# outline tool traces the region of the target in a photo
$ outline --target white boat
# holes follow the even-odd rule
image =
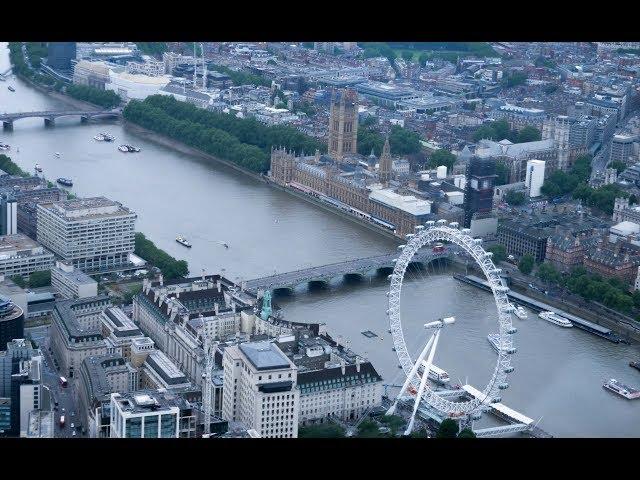
[[[9,150],[10,148],[10,146],[11,145],[0,142],[0,150]]]
[[[637,389],[626,385],[620,382],[615,379],[611,379],[604,384],[603,383],[603,387],[627,399],[636,399],[640,398],[640,391]]]
[[[447,372],[434,365],[432,365],[429,371],[428,378],[436,383],[444,385],[450,382],[450,378]],[[424,371],[424,365],[421,365],[418,370],[419,374],[422,375]]]
[[[42,172],[42,168],[39,164],[35,164],[35,168],[34,166],[36,172]]]
[[[97,141],[104,141],[105,139],[105,138],[104,134],[100,133],[92,137]]]
[[[541,312],[538,316],[543,319],[555,324],[559,326],[568,328],[574,325],[568,320],[551,311],[546,311],[545,312]]]
[[[61,155],[60,152],[55,152],[54,154],[58,159]]]
[[[514,313],[518,318],[523,320],[526,319],[527,319],[527,313],[525,309],[521,306],[517,306],[514,312]]]
[[[192,246],[190,242],[185,238],[181,236],[177,236],[179,237],[176,237],[176,241],[186,247],[191,248]]]
[[[140,152],[140,148],[132,146],[133,145],[123,144],[118,147],[118,148],[121,152],[128,153],[135,153]]]

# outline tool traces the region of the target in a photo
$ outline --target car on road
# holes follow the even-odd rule
[[[70,425],[72,429],[75,428],[75,427],[74,423],[70,423],[72,424]]]
[[[62,406],[62,412],[65,412],[66,411],[64,406],[63,408]]]
[[[72,436],[76,436],[76,432],[75,429],[72,433]]]

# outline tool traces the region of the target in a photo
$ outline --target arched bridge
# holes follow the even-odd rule
[[[83,123],[95,118],[106,118],[121,117],[121,109],[114,109],[112,110],[101,110],[89,111],[79,110],[57,111],[18,112],[16,113],[6,113],[0,114],[0,119],[5,129],[12,129],[14,121],[25,118],[43,118],[46,126],[54,125],[57,118],[69,116],[78,116]]]
[[[245,288],[251,291],[283,289],[292,289],[303,283],[312,282],[328,283],[332,278],[348,275],[355,275],[364,276],[368,272],[385,268],[392,269],[396,259],[400,253],[389,254],[369,257],[341,262],[317,267],[312,267],[290,272],[278,274],[247,281]],[[436,259],[447,257],[459,249],[453,245],[447,245],[445,252],[436,252],[426,248],[414,255],[412,263],[425,265]]]

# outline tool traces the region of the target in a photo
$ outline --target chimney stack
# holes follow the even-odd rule
[[[205,281],[205,269],[202,269],[202,281]]]
[[[217,282],[217,288],[219,294],[221,291],[221,281],[219,278]]]
[[[342,357],[341,359],[341,371],[342,375],[345,375],[346,371],[346,364],[344,359]]]
[[[356,370],[359,374],[360,371],[360,368],[361,360],[359,356],[357,356],[356,359]]]
[[[214,308],[216,316],[218,315],[219,311],[219,306],[218,302],[215,302],[214,304]]]
[[[162,272],[159,276],[159,280],[160,286],[163,286],[163,276]]]

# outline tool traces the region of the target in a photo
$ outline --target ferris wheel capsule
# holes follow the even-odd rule
[[[503,399],[499,396],[495,396],[490,401],[490,403],[496,404],[494,403],[500,403],[502,400]]]
[[[429,220],[425,222],[425,226],[430,227],[434,226],[435,225],[435,221],[431,220]]]
[[[425,227],[422,225],[417,225],[414,227],[416,231],[419,231],[424,230]]]
[[[516,333],[517,332],[517,328],[515,327],[510,327],[512,328],[508,328],[506,331],[507,334],[512,335]]]
[[[471,233],[471,229],[467,228],[463,228],[462,230],[461,228],[461,233],[467,235],[469,235]]]
[[[448,225],[452,228],[457,228],[459,227],[459,223],[457,222],[452,222]]]
[[[416,235],[412,233],[409,233],[405,235],[405,238],[410,239],[414,237]]]
[[[442,226],[446,225],[448,223],[446,219],[440,219],[436,221],[437,225]]]
[[[508,366],[503,369],[503,372],[507,374],[511,373],[515,370],[513,366]]]
[[[406,246],[407,245],[400,245],[397,247],[399,250],[403,250]]]
[[[498,387],[501,390],[505,390],[509,388],[509,384],[506,382],[499,384]]]
[[[516,353],[518,349],[512,346],[513,347],[510,347],[505,350],[507,354],[511,355]]]

